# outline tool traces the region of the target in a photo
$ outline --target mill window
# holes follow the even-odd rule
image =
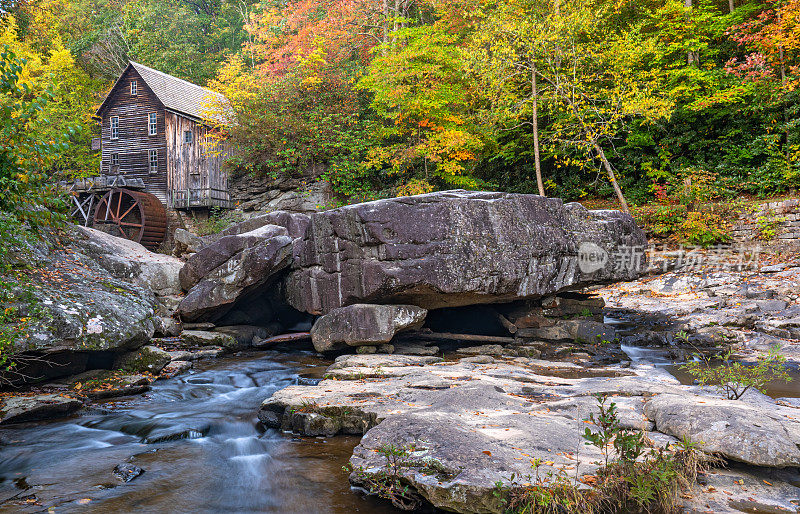
[[[110,155],[110,164],[112,168],[117,168],[119,165],[119,154],[115,153]]]
[[[149,172],[152,174],[158,171],[158,150],[149,150]]]
[[[148,131],[149,135],[157,135],[157,113],[151,113],[149,114],[148,123]]]
[[[110,119],[110,126],[111,140],[115,140],[119,138],[119,116],[112,116]]]
[[[185,144],[189,144],[192,143],[192,131],[187,131],[184,131],[184,142]]]
[[[132,80],[130,83],[130,94],[134,96],[138,95],[138,85],[136,80]]]

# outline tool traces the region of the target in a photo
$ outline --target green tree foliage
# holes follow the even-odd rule
[[[50,87],[55,97],[48,119],[59,122],[37,128],[44,139],[72,124],[78,128],[55,168],[80,171],[97,168],[88,150],[93,106],[130,58],[224,93],[231,99],[235,113],[221,129],[242,149],[230,163],[239,173],[303,175],[311,168],[321,169],[343,201],[458,187],[545,193],[570,199],[599,196],[639,205],[655,200],[674,205],[688,175],[711,176],[717,198],[748,194],[767,196],[792,190],[800,186],[800,36],[800,0],[460,0],[455,2],[351,0],[294,0],[261,2],[224,0],[24,0],[8,3],[2,26],[4,41],[30,62],[32,89]],[[687,214],[687,232],[705,226]]]
[[[14,17],[10,16],[0,26],[0,47],[7,46],[23,63],[18,75],[19,87],[27,87],[26,99],[48,96],[50,100],[43,104],[40,115],[26,124],[27,136],[41,144],[57,141],[66,133],[70,135],[64,146],[59,147],[56,156],[47,162],[46,167],[52,178],[71,176],[83,176],[95,173],[99,165],[96,153],[91,151],[91,140],[94,134],[96,124],[92,117],[103,82],[91,78],[75,61],[71,53],[63,44],[60,36],[48,24],[53,18],[45,11],[40,11],[36,18],[28,21],[27,38],[22,38]],[[36,39],[32,39],[34,32],[39,34]]]
[[[55,98],[51,88],[35,91],[25,77],[27,61],[17,56],[7,44],[0,47],[0,149],[0,272],[10,266],[12,256],[24,245],[28,231],[41,226],[57,224],[61,219],[60,213],[63,209],[63,200],[53,190],[48,171],[53,162],[68,146],[68,139],[72,130],[45,140],[38,137],[35,127],[48,122],[44,117],[49,105]]]
[[[681,368],[695,378],[702,386],[711,385],[731,400],[737,400],[752,387],[764,394],[769,383],[775,381],[791,382],[785,365],[786,357],[780,353],[780,346],[776,345],[754,365],[747,365],[732,359],[732,352],[726,353],[720,362],[714,362],[710,359],[699,354],[694,359],[683,364]]]
[[[472,114],[472,87],[465,69],[459,36],[453,34],[443,21],[428,25],[405,28],[395,31],[393,41],[375,48],[375,56],[358,87],[371,93],[373,110],[385,121],[379,135],[379,143],[371,151],[368,166],[386,170],[389,175],[402,175],[410,188],[403,188],[407,193],[426,192],[436,187],[476,189],[482,184],[470,173],[486,145],[485,137]]]
[[[128,0],[122,9],[121,31],[128,48],[128,58],[198,84],[204,85],[214,78],[221,64],[228,55],[240,49],[244,39],[243,23],[248,4],[221,0]]]

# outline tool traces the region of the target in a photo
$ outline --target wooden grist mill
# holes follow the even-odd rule
[[[131,61],[96,112],[96,118],[101,128],[101,137],[92,141],[92,149],[101,151],[100,175],[66,184],[74,199],[73,217],[81,224],[141,243],[150,250],[156,249],[164,240],[168,232],[168,210],[194,211],[215,208],[231,208],[227,174],[221,164],[228,155],[224,140],[214,126],[228,105],[227,100],[220,94]]]

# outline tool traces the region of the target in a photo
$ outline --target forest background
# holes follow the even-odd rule
[[[607,200],[632,211],[656,232],[684,231],[692,242],[706,244],[723,240],[724,212],[696,208],[705,202],[792,194],[800,183],[800,0],[274,0],[0,0],[1,82],[0,171],[1,211],[33,201],[23,192],[45,187],[56,178],[96,174],[100,163],[89,142],[99,132],[92,114],[129,59],[226,94],[232,108],[218,128],[239,150],[228,164],[233,175],[301,175],[313,165],[322,165],[339,203],[457,188],[539,193],[571,200]]]

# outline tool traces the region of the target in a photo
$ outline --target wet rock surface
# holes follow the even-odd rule
[[[184,330],[180,335],[181,340],[191,345],[207,347],[210,346],[217,346],[231,350],[240,347],[237,339],[231,335],[221,332],[215,332],[199,330]]]
[[[696,266],[646,277],[597,290],[607,301],[607,313],[643,328],[627,342],[639,345],[671,346],[677,349],[685,347],[679,358],[701,349],[709,349],[721,352],[733,347],[738,358],[753,361],[777,345],[791,367],[800,367],[800,343],[798,291],[800,291],[800,261],[789,261],[767,273],[761,271],[765,266],[749,266],[737,271],[733,262],[723,266]],[[662,329],[661,339],[651,337],[644,328],[656,325]]]
[[[66,416],[82,407],[83,402],[79,399],[60,394],[50,393],[52,394],[36,394],[13,396],[8,396],[0,399],[0,424],[18,423]]]
[[[121,355],[114,361],[113,368],[131,372],[147,372],[153,374],[158,374],[171,360],[171,356],[165,351],[156,346],[152,346],[148,345],[141,348],[136,351]]]

